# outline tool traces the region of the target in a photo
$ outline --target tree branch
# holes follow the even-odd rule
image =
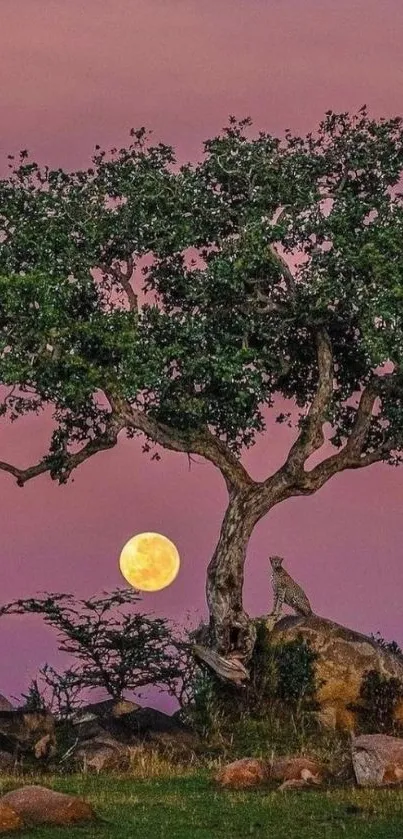
[[[373,410],[376,399],[382,395],[382,391],[391,393],[395,387],[401,388],[401,374],[392,373],[381,376],[374,375],[371,381],[362,391],[353,427],[345,445],[342,449],[324,460],[307,473],[305,470],[294,476],[296,479],[290,495],[309,494],[316,492],[334,475],[347,469],[355,469],[365,467],[384,460],[386,455],[395,449],[395,440],[386,440],[374,450],[365,452],[364,449],[373,416]],[[287,474],[287,462],[283,468],[284,473]]]
[[[323,425],[326,418],[326,413],[333,391],[333,354],[329,338],[326,331],[322,329],[316,333],[318,367],[318,384],[316,392],[304,421],[300,434],[290,450],[285,466],[290,471],[300,470],[310,455],[320,448],[324,442]]]
[[[168,449],[189,454],[198,454],[213,463],[221,472],[226,482],[229,492],[235,489],[245,489],[254,485],[255,483],[241,463],[222,441],[209,431],[207,427],[197,431],[182,432],[147,415],[141,410],[136,408],[117,394],[108,389],[105,393],[115,413],[122,418],[125,427],[140,431],[156,443]]]
[[[294,297],[296,290],[296,283],[295,279],[287,262],[283,256],[278,252],[274,244],[271,244],[269,247],[270,251],[275,258],[279,264],[283,276],[286,282],[287,288],[289,293]]]
[[[170,450],[192,454],[198,454],[213,463],[221,472],[226,482],[229,491],[235,488],[244,489],[251,486],[254,482],[240,462],[230,451],[225,444],[212,434],[207,428],[202,430],[189,433],[181,432],[151,418],[147,416],[142,412],[131,408],[131,418],[128,425],[141,431],[155,442]]]
[[[76,453],[66,454],[62,469],[63,479],[67,480],[72,471],[88,459],[100,451],[112,448],[117,442],[118,433],[125,425],[115,417],[110,422],[105,432],[94,440],[90,440],[85,446]],[[7,472],[15,477],[18,486],[22,487],[30,480],[40,475],[52,471],[52,456],[46,456],[36,465],[23,469],[17,467],[9,463],[0,461],[0,470]]]
[[[122,288],[126,294],[128,301],[130,310],[137,311],[138,307],[138,298],[133,289],[130,281],[133,275],[134,263],[133,257],[129,256],[126,261],[126,270],[125,272],[119,264],[109,265],[103,263],[99,265],[100,269],[107,275],[111,274],[115,280]]]
[[[378,376],[374,375],[369,383],[362,391],[353,426],[345,446],[325,459],[308,472],[303,468],[307,457],[320,447],[323,441],[323,412],[331,392],[332,376],[332,365],[330,345],[323,335],[318,342],[319,354],[321,358],[319,384],[317,392],[307,417],[307,422],[298,439],[292,448],[285,464],[275,473],[262,482],[254,484],[250,496],[250,509],[257,521],[273,507],[282,501],[295,496],[314,494],[334,475],[345,470],[361,468],[380,462],[397,447],[394,439],[385,440],[374,450],[364,451],[373,416],[373,410],[376,399],[386,392],[390,396],[396,389],[400,396],[403,390],[403,375],[399,372]]]

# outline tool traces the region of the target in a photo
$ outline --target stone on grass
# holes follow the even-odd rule
[[[312,758],[301,756],[285,756],[273,760],[270,764],[270,779],[283,782],[279,788],[281,790],[310,786],[311,785],[319,785],[323,782],[325,775],[325,769],[319,762]]]
[[[216,782],[223,787],[237,789],[241,789],[261,786],[271,781],[278,781],[282,782],[279,789],[283,790],[321,784],[325,776],[325,769],[319,762],[312,758],[300,756],[286,756],[271,760],[252,758],[244,758],[233,762],[221,768],[215,777]]]
[[[353,737],[351,745],[353,766],[357,784],[362,787],[390,785],[403,782],[403,739],[381,734],[370,734]]]
[[[23,828],[25,826],[21,817],[12,807],[7,804],[0,803],[0,834],[6,833]]]
[[[0,799],[0,806],[7,805],[13,809],[22,819],[26,823],[30,825],[48,824],[53,825],[68,825],[92,820],[96,818],[94,811],[90,804],[80,798],[57,792],[41,786],[29,785],[9,792]]]
[[[269,779],[268,765],[268,761],[262,759],[252,758],[243,758],[230,763],[220,769],[215,778],[216,782],[222,787],[234,789],[243,789],[261,786]]]

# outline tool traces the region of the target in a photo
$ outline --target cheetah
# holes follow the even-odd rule
[[[298,614],[306,616],[312,614],[312,609],[308,599],[301,587],[292,578],[282,566],[283,558],[278,556],[269,557],[272,568],[271,576],[274,596],[274,605],[272,615],[276,619],[279,617],[283,604],[287,604]]]

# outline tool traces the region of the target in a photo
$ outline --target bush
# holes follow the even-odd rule
[[[38,599],[18,600],[2,608],[4,613],[23,615],[29,613],[38,615],[58,633],[58,650],[66,653],[75,663],[63,673],[58,673],[47,664],[39,673],[40,688],[37,679],[31,686],[29,694],[23,698],[32,707],[43,700],[43,693],[59,713],[69,713],[79,701],[84,691],[103,688],[111,698],[119,699],[128,691],[137,693],[151,684],[176,696],[182,681],[181,664],[186,654],[180,641],[176,644],[169,621],[140,613],[134,609],[140,599],[138,593],[131,590],[118,589],[99,598],[95,597],[84,600],[75,600],[71,594],[50,594]]]
[[[241,688],[220,680],[214,673],[198,668],[193,685],[193,699],[186,711],[186,719],[206,738],[234,756],[260,754],[267,743],[275,741],[282,752],[294,747],[297,738],[299,746],[312,724],[312,714],[306,713],[314,710],[316,688],[315,665],[317,655],[303,638],[277,646],[271,645],[264,621],[256,623],[257,636],[250,667],[250,680]]]
[[[363,706],[359,708],[360,726],[365,733],[374,733],[379,732],[393,734],[396,730],[396,725],[394,719],[395,710],[398,702],[403,698],[403,685],[401,681],[393,677],[389,678],[380,674],[375,669],[366,673],[363,679],[360,690],[360,696]]]
[[[371,638],[384,650],[388,651],[402,660],[403,660],[403,651],[395,640],[390,641],[386,641],[381,635],[378,630],[376,634],[371,634]]]

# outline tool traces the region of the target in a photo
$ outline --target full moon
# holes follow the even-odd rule
[[[151,592],[160,590],[170,585],[175,579],[178,573],[180,565],[180,558],[176,546],[166,537],[158,533],[146,532],[134,536],[126,543],[121,552],[119,562],[120,570],[123,576],[130,585],[139,590]]]

